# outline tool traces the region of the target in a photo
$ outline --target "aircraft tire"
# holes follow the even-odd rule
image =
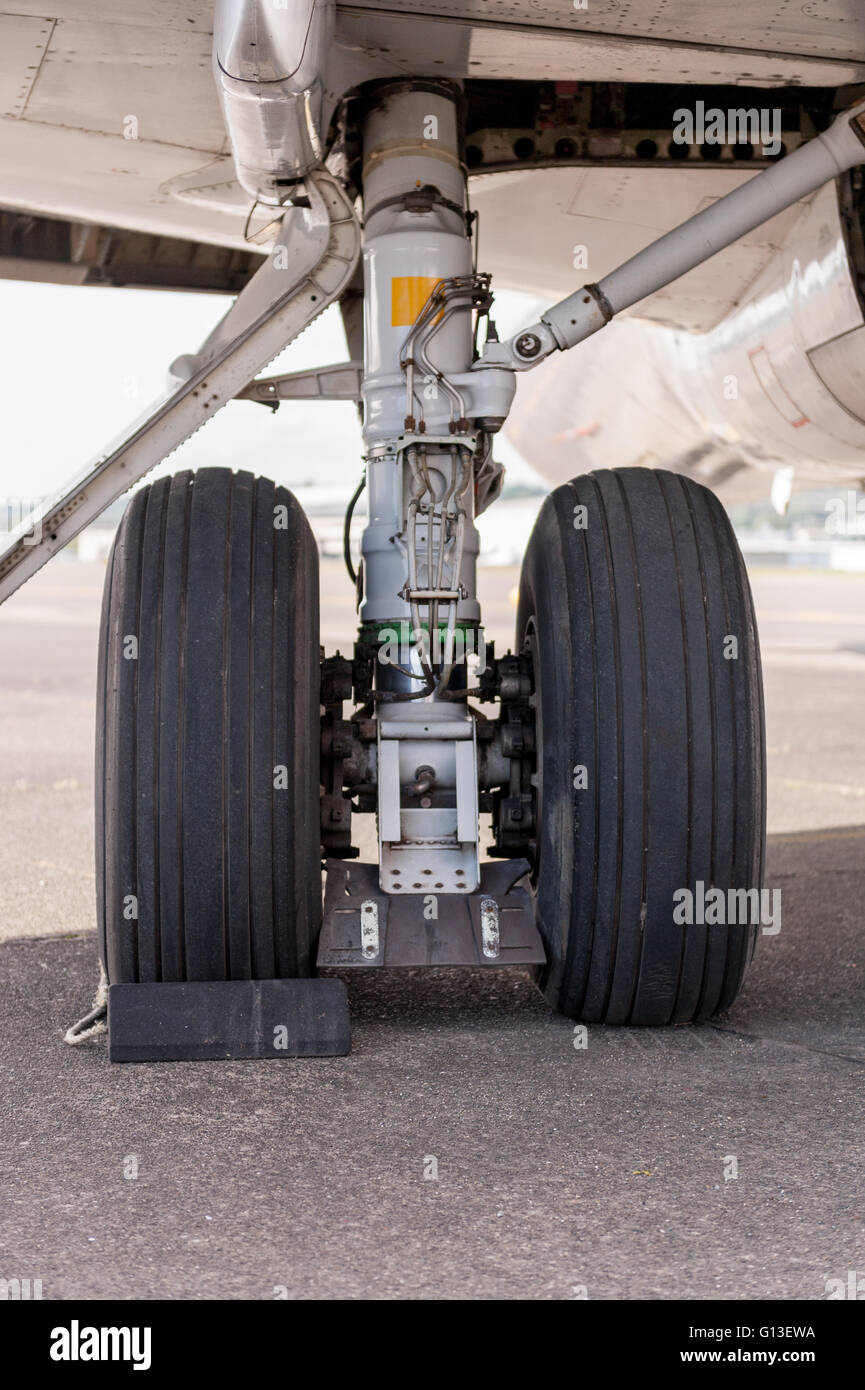
[[[516,651],[527,650],[533,659],[537,751],[535,858],[531,879],[539,928],[549,957],[540,983],[552,1005],[574,1020],[625,1025],[681,1024],[706,1018],[731,1005],[741,987],[763,915],[753,896],[732,898],[727,890],[761,889],[765,846],[765,740],[759,644],[750,588],[739,548],[724,509],[711,491],[679,474],[640,467],[586,473],[559,487],[545,501],[527,546],[519,588]],[[705,900],[711,888],[722,889],[723,907]]]
[[[96,868],[100,949],[110,982],[216,980],[307,976],[312,973],[321,913],[319,798],[319,689],[318,556],[312,532],[294,496],[271,481],[226,469],[203,469],[160,479],[134,494],[121,522],[107,567],[99,646],[96,769]]]

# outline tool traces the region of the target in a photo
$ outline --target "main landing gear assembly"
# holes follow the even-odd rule
[[[318,970],[440,965],[529,967],[556,1010],[592,1024],[669,1025],[704,1019],[735,1000],[754,946],[756,924],[678,921],[675,895],[698,884],[747,893],[762,886],[764,842],[764,738],[758,638],[746,574],[726,513],[706,488],[671,472],[627,468],[577,477],[548,496],[526,548],[512,653],[485,647],[476,587],[479,511],[494,502],[502,483],[492,444],[508,413],[518,373],[579,342],[626,308],[863,157],[862,103],[827,131],[657,242],[599,284],[578,291],[508,343],[494,332],[490,278],[477,269],[461,142],[459,89],[444,81],[377,82],[350,95],[330,157],[295,176],[273,253],[199,352],[174,364],[176,388],[124,444],[46,511],[42,541],[0,555],[0,595],[12,588],[227,400],[356,397],[362,409],[366,516],[357,586],[359,632],[352,656],[320,655],[317,546],[291,493],[248,472],[210,469],[160,479],[135,493],[117,534],[105,584],[98,693],[97,827],[100,951],[108,981],[109,1055],[117,1060],[345,1053],[350,1041],[344,984]],[[265,364],[329,303],[357,301],[362,254],[364,327],[347,311],[350,362],[253,383]],[[379,863],[359,863],[352,833],[361,816],[376,816]],[[481,816],[492,816],[491,844],[481,845]]]

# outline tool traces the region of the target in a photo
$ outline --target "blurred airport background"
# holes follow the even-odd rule
[[[0,351],[3,409],[0,418],[0,534],[15,527],[28,510],[89,464],[165,389],[168,363],[182,352],[196,349],[229,303],[224,296],[96,288],[0,281],[0,319],[15,330],[4,335]],[[247,468],[273,477],[294,490],[309,516],[323,557],[341,556],[345,507],[360,475],[360,434],[354,405],[348,402],[283,404],[278,412],[252,402],[233,402],[150,476],[205,465]],[[792,497],[782,516],[770,500],[774,475],[745,469],[720,489],[749,563],[865,572],[865,492],[842,485],[818,489],[794,478]],[[503,434],[496,437],[495,454],[507,467],[502,499],[480,518],[483,566],[503,567],[519,565],[528,535],[548,486]],[[342,360],[348,356],[339,311],[331,308],[270,366],[268,372],[291,371]],[[105,559],[128,497],[118,501],[69,548],[68,556],[90,563]],[[495,316],[502,337],[532,320],[541,305],[529,296],[505,291],[496,297]],[[362,501],[353,525],[356,546],[364,523]]]

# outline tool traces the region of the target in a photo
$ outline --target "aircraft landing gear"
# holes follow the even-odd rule
[[[489,324],[490,279],[474,266],[457,88],[427,78],[374,84],[354,92],[349,155],[339,176],[318,169],[285,217],[272,262],[266,262],[199,354],[176,364],[189,378],[111,455],[46,512],[46,537],[29,550],[21,537],[0,556],[0,599],[86,521],[234,394],[273,400],[360,392],[368,517],[359,580],[361,635],[347,674],[324,684],[325,807],[329,816],[321,841],[311,779],[318,741],[312,710],[319,665],[311,606],[300,612],[293,580],[270,592],[278,598],[264,631],[276,632],[290,608],[295,645],[261,658],[272,681],[270,706],[254,678],[257,621],[233,645],[214,561],[230,530],[216,492],[247,487],[239,480],[202,485],[215,541],[206,562],[191,541],[198,514],[193,501],[180,578],[165,563],[163,596],[151,577],[157,543],[133,539],[156,524],[135,500],[114,563],[119,593],[107,600],[104,954],[117,991],[166,991],[191,984],[254,989],[237,1003],[260,1021],[226,1052],[194,1055],[276,1055],[260,1040],[264,990],[254,990],[258,969],[274,972],[259,984],[329,984],[305,973],[336,959],[363,966],[390,963],[541,963],[547,998],[566,1014],[591,1021],[660,1024],[703,1019],[735,999],[762,910],[764,735],[757,635],[743,563],[721,505],[706,490],[675,475],[628,469],[577,478],[542,508],[522,569],[516,654],[472,672],[463,656],[482,647],[475,578],[479,536],[473,522],[502,485],[491,439],[506,421],[516,375],[598,331],[613,317],[861,159],[865,102],[838,116],[832,127],[593,284],[584,286],[507,343]],[[354,335],[351,362],[250,385],[250,377],[327,304],[350,295],[362,236],[352,199],[363,194],[364,340],[362,365]],[[119,639],[175,640],[177,672],[155,691],[156,671],[126,671]],[[284,774],[284,802],[232,781],[236,758],[257,757],[264,736],[273,777]],[[379,873],[351,868],[351,808],[377,815]],[[480,864],[479,810],[493,810],[495,854],[511,860],[507,872]],[[327,850],[334,879],[316,947],[318,849]],[[158,875],[167,875],[157,926],[140,905]],[[292,742],[283,757],[262,731],[290,720]],[[536,920],[527,921],[528,890],[511,875],[527,859]],[[270,552],[253,526],[253,550],[237,562],[255,576],[255,556]],[[161,761],[176,740],[178,783],[164,781]],[[163,807],[175,828],[165,834],[165,855],[151,819]],[[470,699],[499,701],[500,720],[487,720]],[[219,779],[205,769],[212,735],[224,774]],[[184,607],[177,596],[192,580],[205,598]],[[178,863],[193,869],[178,913]],[[291,522],[301,558],[309,546],[297,519]],[[285,285],[275,252],[298,278]],[[231,904],[248,925],[235,936]],[[206,759],[196,784],[189,756]]]

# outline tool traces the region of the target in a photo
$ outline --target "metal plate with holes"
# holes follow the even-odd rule
[[[515,886],[529,867],[524,859],[482,864],[480,890],[465,895],[437,892],[400,897],[380,891],[377,865],[329,859],[323,923],[317,958],[318,967],[391,967],[524,965],[543,964],[546,958],[533,915],[531,899],[525,889]]]
[[[380,880],[393,895],[471,893],[479,887],[477,765],[475,722],[470,716],[425,722],[406,714],[401,717],[389,713],[378,720],[378,813]],[[453,805],[427,808],[404,804],[405,760],[411,750],[415,751],[414,765],[441,756],[453,759],[456,784]]]

